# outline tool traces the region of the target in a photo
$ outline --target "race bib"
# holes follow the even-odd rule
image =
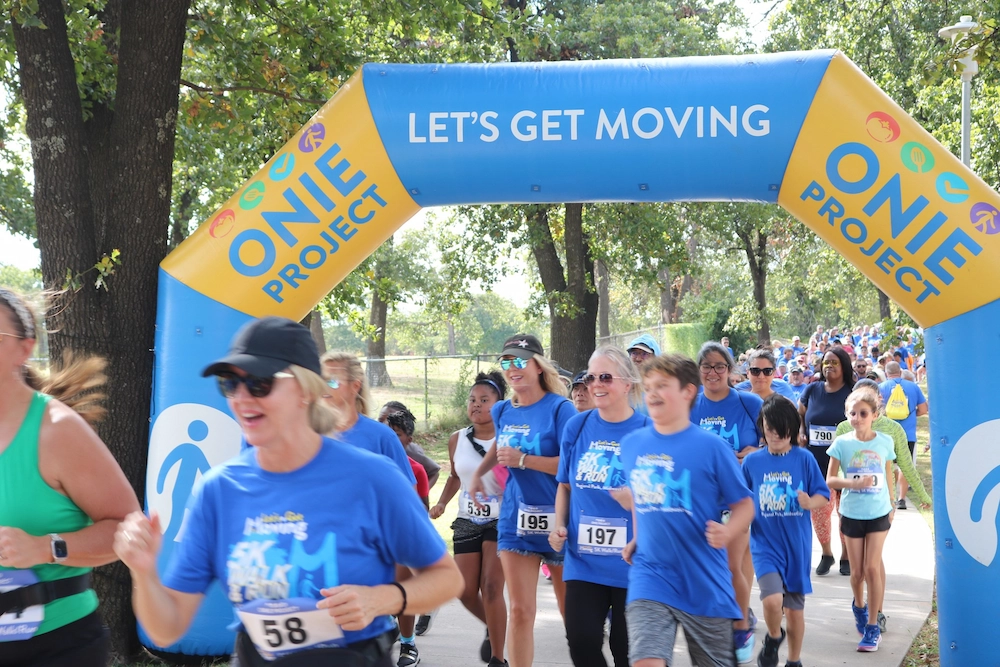
[[[849,489],[853,492],[873,494],[871,493],[879,493],[885,486],[885,476],[884,472],[876,472],[854,471],[850,471],[845,472],[848,479],[856,480],[865,475],[870,475],[873,479],[871,485],[860,489]]]
[[[270,661],[309,648],[338,647],[344,645],[343,632],[326,610],[316,609],[317,600],[306,598],[294,598],[282,600],[257,599],[240,606],[237,612],[246,633],[262,657]]]
[[[832,426],[817,426],[809,426],[809,445],[815,447],[829,447],[835,438],[836,427]]]
[[[627,543],[627,520],[622,518],[606,518],[581,515],[578,527],[578,552],[587,554],[608,556],[621,554]]]
[[[0,642],[17,641],[32,638],[44,619],[44,605],[37,605],[25,609],[19,612],[11,611],[0,616]],[[30,570],[11,570],[7,571],[0,571],[0,594],[36,583],[38,579],[34,572]]]
[[[473,523],[482,525],[499,518],[500,504],[500,498],[496,496],[486,496],[479,494],[480,505],[478,507],[472,498],[464,489],[459,496],[460,507]]]
[[[517,536],[548,535],[554,525],[554,505],[536,506],[520,503],[517,520]]]

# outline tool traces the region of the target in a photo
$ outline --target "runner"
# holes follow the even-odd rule
[[[556,485],[555,477],[559,462],[559,438],[567,422],[576,412],[565,396],[565,387],[551,362],[544,357],[541,343],[533,335],[519,334],[507,339],[500,355],[500,365],[513,394],[512,398],[496,404],[491,410],[497,433],[497,442],[487,453],[469,484],[469,493],[475,498],[479,492],[487,496],[482,477],[499,463],[508,467],[511,473],[504,495],[498,527],[498,548],[510,599],[510,611],[506,643],[511,667],[530,667],[534,655],[534,625],[536,610],[536,593],[540,563],[545,562],[549,567],[560,612],[565,618],[565,587],[562,577],[563,556],[553,550],[546,539],[553,525]]]
[[[887,379],[879,388],[886,416],[895,420],[904,429],[911,461],[914,454],[917,436],[917,417],[928,414],[929,410],[927,401],[920,387],[914,381],[902,378],[902,372],[899,364],[894,361],[886,364],[886,373]],[[907,510],[906,500],[909,486],[907,478],[900,472],[896,480],[899,486],[897,509]]]
[[[756,451],[763,440],[756,424],[762,401],[758,396],[747,392],[740,392],[728,386],[727,378],[732,366],[732,360],[724,346],[710,341],[702,346],[698,359],[700,378],[705,390],[698,395],[691,411],[691,420],[702,428],[719,436],[728,443],[736,458],[740,461],[750,453]],[[749,531],[735,537],[726,552],[737,602],[746,614],[733,624],[733,638],[739,662],[752,660],[754,645],[754,627],[756,620],[750,606],[751,589],[754,576],[753,566],[749,548]],[[724,516],[728,509],[724,504],[718,509]]]
[[[0,523],[0,614],[0,665],[71,665],[83,667],[104,667],[109,661],[109,634],[98,613],[98,598],[90,586],[90,568],[116,561],[112,546],[115,527],[127,514],[140,508],[135,493],[111,453],[85,420],[98,421],[105,412],[95,402],[104,396],[92,392],[104,384],[102,359],[78,361],[52,371],[46,379],[28,363],[36,342],[36,318],[25,301],[12,291],[0,287]]]
[[[408,457],[418,462],[425,470],[430,488],[434,487],[439,478],[441,467],[438,463],[428,456],[424,450],[413,438],[415,432],[416,418],[410,410],[403,404],[397,401],[389,401],[381,409],[378,416],[378,422],[390,427],[399,439]],[[396,415],[395,419],[390,422],[390,415]],[[422,634],[418,628],[418,634]]]
[[[819,380],[810,384],[800,396],[799,410],[803,420],[799,440],[816,458],[821,470],[827,470],[829,465],[827,450],[833,441],[837,425],[842,421],[847,397],[851,394],[853,383],[853,374],[848,354],[840,349],[828,351],[823,357]],[[835,561],[831,544],[831,515],[834,509],[839,506],[840,494],[838,488],[831,486],[833,502],[812,512],[812,519],[815,532],[822,549],[821,559],[815,571],[817,575],[827,575]],[[851,568],[842,533],[840,573],[845,576],[851,575]]]
[[[733,621],[744,616],[735,597],[724,549],[747,532],[754,513],[753,502],[729,443],[691,423],[690,410],[698,396],[699,370],[695,362],[678,354],[665,354],[645,362],[641,373],[652,425],[625,436],[621,443],[622,461],[629,480],[633,502],[634,535],[622,554],[631,565],[627,601],[630,660],[635,667],[664,667],[671,663],[678,624],[684,627],[692,662],[697,666],[734,667]],[[726,525],[719,522],[720,499],[732,512]]]
[[[155,644],[168,647],[185,633],[212,581],[221,582],[241,622],[234,657],[241,667],[260,667],[281,656],[296,656],[290,665],[352,664],[368,667],[389,667],[395,629],[389,614],[421,613],[461,593],[459,572],[414,493],[399,491],[410,483],[385,458],[321,435],[337,428],[338,416],[320,400],[327,390],[312,337],[307,328],[284,318],[269,317],[250,322],[236,334],[228,355],[204,369],[203,376],[215,375],[249,446],[238,457],[206,473],[190,504],[184,539],[177,544],[161,584],[156,567],[162,540],[159,517],[133,512],[118,527],[113,548],[131,572],[135,615]],[[394,581],[396,562],[413,567],[417,573],[405,586]]]
[[[505,466],[497,466],[483,476],[484,502],[477,506],[469,495],[468,485],[487,451],[495,443],[495,429],[491,414],[492,406],[505,398],[507,386],[502,374],[497,371],[478,374],[469,393],[467,416],[472,425],[453,433],[448,442],[450,471],[439,500],[430,510],[431,519],[437,519],[443,514],[448,503],[457,493],[459,497],[458,516],[452,524],[455,559],[465,582],[461,602],[475,616],[487,626],[486,636],[480,648],[480,658],[491,667],[503,667],[508,663],[503,659],[507,620],[507,610],[503,594],[504,577],[497,549],[497,525],[502,496],[509,472]]]
[[[736,385],[735,389],[739,391],[748,391],[756,395],[763,401],[775,392],[795,403],[797,399],[795,393],[786,381],[775,378],[776,365],[774,355],[768,349],[754,349],[748,357],[748,370],[749,380]]]
[[[830,488],[844,489],[841,506],[842,532],[846,539],[851,561],[857,565],[851,572],[852,608],[857,629],[862,638],[856,649],[860,652],[877,652],[881,639],[878,623],[870,623],[869,609],[882,609],[885,587],[881,569],[882,551],[894,513],[892,494],[892,461],[895,455],[891,439],[887,435],[873,431],[872,423],[878,414],[878,393],[866,387],[851,393],[846,402],[846,414],[854,432],[837,437],[827,452],[830,458],[827,482]],[[857,604],[864,601],[865,586],[868,593],[867,603],[863,607]],[[842,461],[845,477],[838,476]]]
[[[800,416],[795,406],[788,401],[774,395],[763,403],[757,426],[765,435],[768,448],[752,454],[744,459],[743,472],[754,498],[756,513],[751,529],[751,549],[768,631],[757,661],[758,667],[778,667],[779,651],[787,632],[781,628],[782,614],[787,618],[788,656],[786,667],[801,667],[800,659],[805,629],[804,612],[805,595],[811,593],[810,568],[812,545],[810,510],[828,504],[830,491],[814,457],[807,451],[792,444],[800,431]]]
[[[575,667],[608,667],[602,651],[604,623],[611,612],[610,645],[615,667],[628,667],[628,639],[625,617],[626,590],[628,585],[628,566],[621,558],[623,549],[632,537],[631,513],[615,500],[609,492],[627,486],[621,463],[621,439],[629,433],[650,423],[649,419],[630,406],[641,395],[638,372],[626,353],[615,347],[605,345],[592,354],[585,379],[598,408],[575,416],[567,423],[562,438],[554,530],[549,534],[549,543],[555,551],[562,551],[565,544],[566,629],[571,658]]]
[[[571,385],[571,398],[576,409],[580,412],[593,409],[595,405],[589,389],[584,380],[587,375],[587,371],[585,370],[577,374],[574,378]]]

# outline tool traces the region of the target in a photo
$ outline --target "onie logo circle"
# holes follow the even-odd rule
[[[146,489],[149,510],[159,512],[166,542],[179,541],[187,502],[198,479],[212,467],[238,455],[241,445],[241,432],[237,423],[228,415],[216,409],[200,404],[184,403],[169,407],[158,416],[151,433],[147,470]]]
[[[945,487],[949,520],[962,547],[977,561],[988,567],[996,557],[998,542],[997,516],[1000,505],[1000,449],[995,445],[1000,438],[1000,420],[993,420],[979,424],[971,429],[960,438],[949,458],[946,472]]]

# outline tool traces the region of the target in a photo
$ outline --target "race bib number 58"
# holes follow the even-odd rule
[[[246,633],[260,654],[267,659],[272,660],[304,649],[340,646],[344,645],[342,629],[333,621],[327,610],[317,609],[315,599],[295,598],[284,600],[255,600],[241,606],[237,612]]]

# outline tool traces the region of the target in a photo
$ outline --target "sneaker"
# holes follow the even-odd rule
[[[492,656],[492,648],[489,636],[489,631],[487,628],[485,636],[480,648],[480,658],[485,663],[490,663]]]
[[[803,667],[802,662],[800,661],[786,661],[786,663],[784,667]]]
[[[867,604],[862,609],[854,605],[854,601],[852,599],[852,609],[856,623],[856,627],[860,635],[864,636],[869,617]]]
[[[747,663],[753,661],[753,652],[755,644],[755,637],[753,631],[749,630],[733,630],[733,638],[736,655],[738,663]]]
[[[815,573],[820,576],[828,574],[836,559],[831,555],[822,555],[820,562],[816,568]]]
[[[541,572],[543,576],[544,576],[546,580],[551,581],[551,574],[549,568],[547,564],[543,563],[541,566]]]
[[[880,610],[877,614],[877,624],[879,628],[880,633],[886,633],[887,617]]]
[[[877,651],[881,640],[881,634],[877,625],[866,625],[862,640],[858,643],[858,652],[873,652]]]
[[[762,649],[757,659],[757,663],[758,667],[777,667],[779,660],[779,656],[778,651],[786,636],[785,630],[781,629],[781,638],[777,639],[772,638],[768,633],[765,634]]]
[[[840,574],[844,576],[850,576],[851,570],[850,561],[847,559],[842,559],[840,562]]]
[[[907,504],[905,498],[901,498],[897,501],[896,505],[896,509],[901,510],[907,510]]]
[[[750,631],[755,631],[757,626],[758,620],[753,611],[751,607],[748,607],[748,612],[747,617]]]
[[[487,667],[509,667],[507,660],[503,660],[493,657],[492,656],[488,663]]]
[[[415,634],[418,636],[422,636],[429,632],[434,618],[438,610],[433,610],[428,614],[418,615],[415,625]]]
[[[397,667],[414,667],[419,664],[420,660],[419,653],[415,645],[401,642],[400,644],[399,657],[397,663]]]

